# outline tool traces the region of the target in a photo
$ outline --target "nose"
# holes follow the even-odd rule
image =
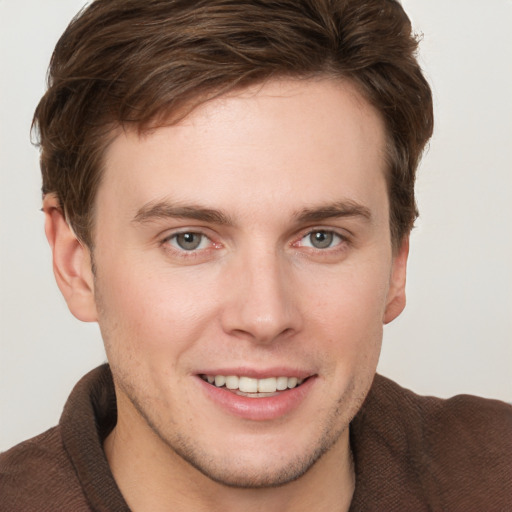
[[[222,324],[224,331],[233,336],[246,339],[263,344],[267,344],[286,336],[290,336],[300,330],[302,325],[302,317],[298,306],[300,290],[294,285],[293,270],[282,255],[270,251],[263,254],[254,254],[240,259],[232,268],[230,272],[230,280],[226,285],[229,289],[222,313]]]

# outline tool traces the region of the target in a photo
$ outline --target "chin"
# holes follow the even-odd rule
[[[180,432],[173,435],[166,439],[157,432],[159,436],[175,454],[179,456],[183,461],[197,470],[209,479],[224,486],[243,489],[255,489],[279,487],[290,483],[302,477],[329,452],[336,452],[336,446],[343,448],[348,439],[348,427],[352,414],[343,407],[337,410],[337,416],[333,415],[322,425],[310,425],[309,432],[303,430],[304,436],[291,443],[289,434],[285,439],[261,439],[250,448],[241,439],[238,443],[234,439],[212,449],[213,441],[203,440],[198,443],[196,438]]]
[[[295,454],[289,457],[280,454],[274,450],[265,457],[259,452],[257,460],[249,454],[243,454],[231,453],[229,459],[224,458],[220,460],[191,446],[189,440],[177,439],[170,448],[186,462],[212,481],[228,487],[244,489],[255,489],[279,487],[290,483],[298,479],[308,472],[336,442],[340,438],[341,432],[322,439],[316,447],[299,456]]]

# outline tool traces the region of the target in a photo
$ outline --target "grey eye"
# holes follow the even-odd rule
[[[203,240],[203,235],[199,233],[189,232],[180,233],[174,236],[175,242],[178,247],[184,250],[189,251],[197,249],[200,247]]]
[[[311,245],[316,248],[321,249],[327,248],[331,246],[333,242],[334,236],[333,232],[320,231],[311,232],[309,236]]]

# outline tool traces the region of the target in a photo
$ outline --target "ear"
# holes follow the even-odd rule
[[[45,214],[45,233],[53,253],[53,269],[57,284],[72,314],[81,321],[90,322],[97,320],[96,307],[94,297],[94,283],[90,250],[79,241],[66,220],[57,198],[54,194],[47,194],[43,201],[43,210]]]
[[[409,236],[405,236],[398,251],[393,257],[392,268],[386,306],[383,320],[384,324],[389,323],[399,316],[405,307],[406,303],[406,295],[405,290],[406,280],[407,262],[409,251]]]

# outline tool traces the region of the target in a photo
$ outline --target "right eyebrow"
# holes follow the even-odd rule
[[[173,218],[191,219],[211,223],[230,226],[234,224],[231,218],[221,211],[216,209],[208,208],[197,205],[176,205],[164,200],[165,201],[149,202],[142,206],[137,212],[132,221],[140,224],[145,223],[160,219]]]
[[[367,222],[372,221],[372,215],[370,209],[363,205],[350,200],[344,200],[331,203],[329,203],[315,207],[305,208],[295,214],[296,217],[299,222],[320,222],[327,219],[348,217],[359,218]]]

